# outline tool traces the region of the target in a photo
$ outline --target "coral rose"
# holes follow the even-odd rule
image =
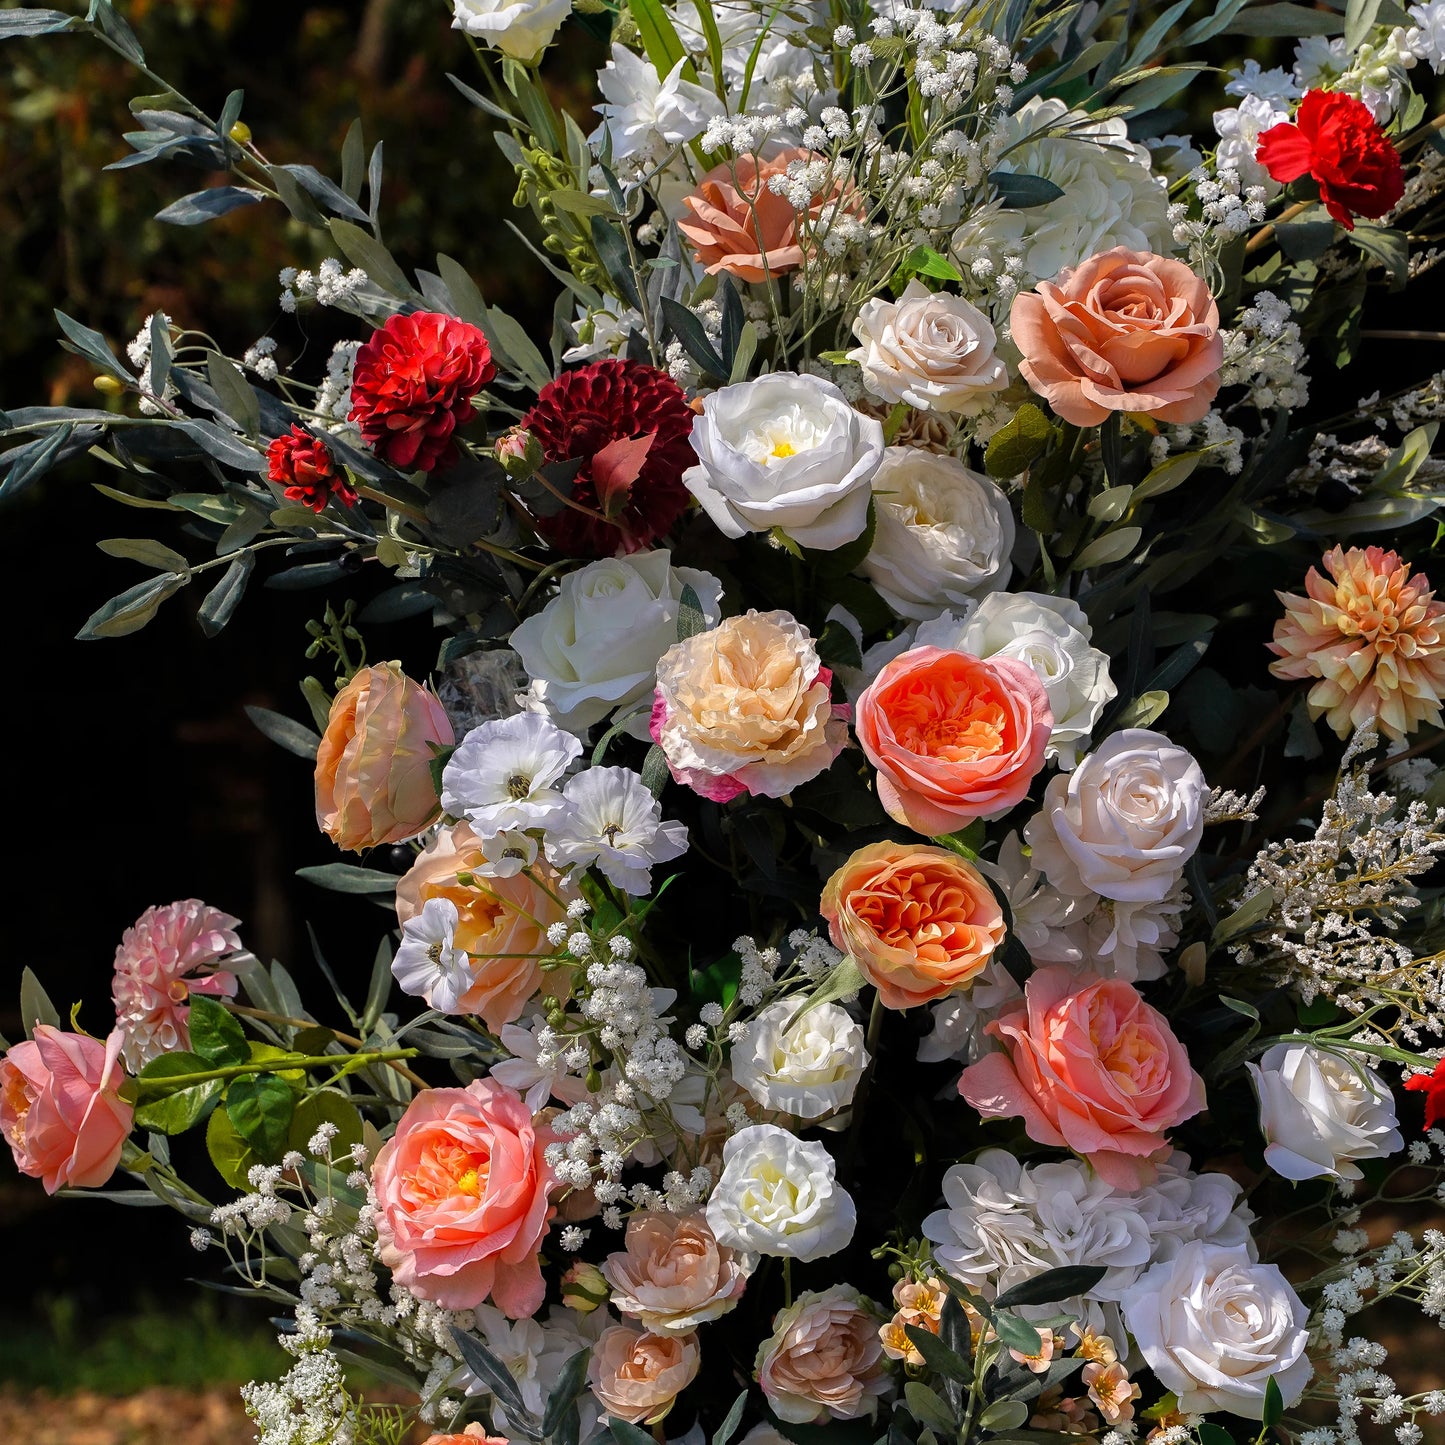
[[[594,1347],[587,1375],[592,1391],[608,1415],[635,1424],[652,1423],[666,1416],[678,1395],[696,1376],[701,1362],[696,1334],[660,1336],[623,1324],[605,1330]]]
[[[878,797],[891,818],[931,837],[955,831],[977,818],[998,816],[1022,801],[1044,760],[1053,722],[1045,689],[1031,666],[1001,655],[987,660],[934,647],[912,648],[887,664],[858,700],[855,728],[861,747],[877,770]]]
[[[341,848],[355,851],[417,837],[437,815],[439,803],[430,765],[437,749],[454,743],[454,732],[442,704],[430,691],[407,678],[396,662],[362,668],[336,695],[317,757],[315,775],[317,825]]]
[[[284,485],[284,496],[303,505],[320,514],[333,496],[349,508],[356,503],[358,495],[344,475],[337,472],[330,448],[299,426],[293,425],[288,433],[277,437],[270,443],[267,453],[269,480]]]
[[[995,895],[982,875],[964,859],[946,848],[881,842],[856,851],[828,880],[819,905],[835,945],[852,956],[887,1008],[907,1009],[965,989],[986,967],[1005,935],[1003,916]]]
[[[0,1062],[0,1133],[9,1145],[21,1174],[39,1178],[50,1195],[63,1187],[88,1188],[102,1186],[113,1174],[132,1126],[134,1109],[117,1093],[126,1076],[120,1060],[124,1036],[117,1028],[104,1041],[38,1024],[33,1039],[14,1045]]]
[[[879,1321],[868,1313],[857,1290],[847,1285],[836,1285],[822,1292],[807,1291],[775,1317],[773,1334],[760,1345],[756,1359],[757,1379],[775,1415],[786,1423],[815,1424],[874,1416],[879,1399],[891,1382],[879,1330]]]
[[[506,1437],[491,1435],[480,1422],[471,1422],[460,1432],[432,1434],[421,1445],[510,1445]]]
[[[612,1305],[655,1334],[682,1335],[734,1308],[745,1287],[746,1271],[732,1250],[718,1243],[702,1212],[682,1217],[650,1211],[632,1215],[626,1230],[625,1249],[609,1255],[600,1272],[612,1289]]]
[[[1038,1143],[1068,1148],[1087,1159],[1104,1181],[1120,1189],[1134,1189],[1155,1179],[1157,1162],[1169,1156],[1165,1131],[1205,1108],[1204,1085],[1163,1016],[1146,1004],[1132,984],[1048,966],[1032,974],[1023,997],[984,1029],[1004,1044],[1004,1052],[991,1053],[963,1070],[958,1091],[984,1118],[1023,1117],[1026,1134]]]
[[[566,919],[569,887],[544,861],[509,876],[489,876],[482,843],[465,822],[441,831],[397,884],[396,911],[401,924],[420,914],[428,899],[444,898],[456,905],[458,916],[453,945],[467,953],[472,982],[449,1013],[478,1015],[493,1034],[520,1017],[545,982],[540,962],[554,951],[546,940],[547,928]]]
[[[522,1097],[491,1079],[481,1079],[464,1088],[432,1088],[417,1095],[398,1122],[394,1136],[379,1150],[371,1170],[377,1205],[378,1255],[400,1284],[422,1298],[453,1310],[473,1309],[488,1298],[511,1319],[532,1316],[543,1302],[544,1285],[537,1256],[551,1215],[547,1195],[555,1180],[543,1154],[551,1134],[536,1125]]]
[[[1019,372],[1060,417],[1076,426],[1095,426],[1115,412],[1135,413],[1174,424],[1198,422],[1207,414],[1218,389],[1224,349],[1218,309],[1206,282],[1180,261],[1120,247],[1096,255],[1014,299],[1009,317],[1013,341],[1023,355]]]

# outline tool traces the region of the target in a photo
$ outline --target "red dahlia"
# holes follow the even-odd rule
[[[441,313],[418,312],[390,317],[356,353],[349,418],[359,424],[362,436],[381,459],[403,470],[432,471],[451,450],[454,430],[472,418],[471,400],[497,373],[487,341],[479,329]]]
[[[545,387],[520,425],[537,439],[547,462],[584,459],[573,484],[572,499],[608,518],[605,522],[569,507],[536,522],[537,529],[555,548],[571,556],[603,557],[643,550],[666,533],[684,510],[691,496],[681,481],[683,472],[697,460],[689,440],[694,416],[680,387],[658,368],[632,360],[606,359],[566,372]]]
[[[1347,229],[1353,229],[1353,215],[1379,219],[1403,197],[1404,181],[1399,154],[1363,102],[1346,93],[1311,90],[1302,100],[1294,123],[1276,124],[1260,136],[1256,155],[1274,180],[1287,184],[1308,173],[1319,183],[1320,197],[1330,215]]]
[[[1432,1073],[1414,1075],[1405,1080],[1404,1086],[1407,1090],[1426,1093],[1424,1127],[1426,1132],[1445,1120],[1445,1060],[1441,1060]]]
[[[289,432],[271,441],[267,454],[269,479],[285,485],[285,497],[321,513],[333,496],[349,507],[355,504],[357,495],[344,476],[337,471],[332,454],[326,445],[299,426],[293,426]]]

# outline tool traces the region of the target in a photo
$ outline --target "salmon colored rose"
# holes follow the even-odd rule
[[[907,1009],[965,989],[986,966],[1006,934],[1001,909],[987,881],[967,861],[946,848],[881,842],[856,851],[826,884],[820,906],[834,944],[852,956],[887,1008]]]
[[[336,694],[318,753],[315,771],[317,825],[341,848],[353,851],[403,841],[421,833],[436,817],[440,806],[430,767],[437,747],[449,746],[456,740],[444,707],[431,691],[406,677],[397,662],[363,668]]]
[[[1205,281],[1183,263],[1147,252],[1118,247],[1093,256],[1014,299],[1009,317],[1013,341],[1024,357],[1018,370],[1061,418],[1077,426],[1096,426],[1114,412],[1136,413],[1173,424],[1197,423],[1207,414],[1219,388],[1223,346],[1218,308]]]
[[[400,1119],[393,1137],[378,1151],[371,1174],[376,1197],[379,1256],[400,1284],[422,1298],[452,1310],[473,1309],[488,1299],[513,1320],[532,1316],[542,1303],[545,1289],[537,1256],[551,1216],[547,1195],[556,1181],[543,1155],[551,1133],[536,1125],[522,1097],[491,1079],[481,1079],[464,1088],[434,1088],[420,1092]]]
[[[1170,1153],[1165,1131],[1205,1109],[1205,1087],[1164,1017],[1145,1003],[1131,983],[1074,973],[1063,967],[1045,967],[1030,975],[1024,996],[984,1030],[1004,1044],[1004,1051],[989,1054],[963,1070],[958,1091],[985,1119],[1022,1116],[1027,1135],[1038,1143],[1068,1148],[1087,1159],[1104,1181],[1120,1189],[1134,1189],[1154,1181],[1157,1162]]]
[[[510,1445],[506,1437],[490,1435],[484,1426],[477,1422],[467,1424],[464,1430],[458,1433],[441,1433],[430,1435],[422,1445]]]
[[[1043,762],[1053,722],[1047,695],[1034,669],[1016,659],[997,656],[984,660],[961,652],[919,646],[888,663],[858,701],[855,728],[861,748],[876,769],[878,797],[889,816],[922,834],[937,836],[958,830],[977,818],[998,816],[1022,801]]]
[[[115,1170],[133,1123],[133,1107],[117,1094],[126,1074],[120,1059],[125,1037],[118,1028],[103,1041],[37,1024],[33,1039],[14,1045],[0,1062],[0,1133],[9,1145],[20,1173],[40,1179],[50,1195],[62,1187],[91,1188],[105,1184]]]
[[[572,896],[565,881],[546,863],[538,859],[529,868],[510,877],[485,876],[482,845],[466,822],[438,832],[437,836],[398,883],[396,893],[397,916],[401,924],[420,914],[428,899],[447,898],[457,907],[458,919],[453,946],[466,952],[473,981],[450,1012],[480,1016],[492,1034],[519,1018],[545,982],[540,961],[553,952],[545,933],[552,924],[566,920],[566,903]]]
[[[746,1272],[732,1250],[718,1243],[702,1212],[683,1217],[650,1211],[634,1214],[628,1223],[623,1250],[612,1253],[600,1268],[602,1276],[612,1288],[612,1305],[656,1334],[682,1335],[734,1308],[746,1285]]]
[[[602,1333],[593,1350],[587,1376],[593,1392],[607,1414],[633,1424],[650,1424],[664,1418],[683,1389],[696,1377],[701,1361],[696,1333],[662,1337],[625,1324],[611,1327]]]

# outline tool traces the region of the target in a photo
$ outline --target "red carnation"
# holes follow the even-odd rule
[[[1428,1131],[1445,1119],[1445,1059],[1441,1059],[1432,1073],[1415,1074],[1405,1080],[1404,1087],[1408,1090],[1426,1093],[1424,1129]]]
[[[666,533],[688,505],[690,495],[681,480],[683,472],[697,460],[689,440],[694,416],[680,387],[668,375],[649,365],[631,360],[606,359],[564,373],[545,387],[520,425],[537,439],[547,462],[583,458],[573,484],[572,500],[606,516],[606,522],[567,506],[551,517],[536,519],[537,530],[558,550],[573,556],[603,557],[644,549]]]
[[[270,443],[267,454],[269,479],[285,485],[285,497],[321,513],[333,496],[349,507],[355,504],[357,495],[344,476],[337,472],[332,454],[326,445],[299,426],[293,426],[288,434],[277,437]]]
[[[402,470],[432,471],[450,451],[454,430],[472,418],[471,398],[497,374],[486,339],[478,328],[441,313],[418,312],[390,317],[356,353],[350,416],[379,457]]]
[[[1256,157],[1276,181],[1287,184],[1308,173],[1318,182],[1322,201],[1330,215],[1347,229],[1353,229],[1353,215],[1374,219],[1383,216],[1403,197],[1404,179],[1399,155],[1363,102],[1346,93],[1311,90],[1301,102],[1295,122],[1275,125],[1260,136]]]

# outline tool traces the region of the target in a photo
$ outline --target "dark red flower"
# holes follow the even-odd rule
[[[694,415],[682,390],[664,371],[632,360],[606,359],[566,372],[545,387],[520,425],[538,440],[547,462],[583,458],[570,495],[574,501],[606,516],[604,521],[567,506],[552,516],[535,520],[537,529],[558,550],[573,556],[601,557],[642,550],[664,535],[687,507],[690,495],[681,480],[683,472],[697,460],[689,440]]]
[[[1404,179],[1399,154],[1362,101],[1346,93],[1311,90],[1302,100],[1294,123],[1276,124],[1260,136],[1256,157],[1276,181],[1287,184],[1308,173],[1318,182],[1322,201],[1330,215],[1347,229],[1353,229],[1353,215],[1374,219],[1384,215],[1403,197]]]
[[[1424,1128],[1427,1132],[1445,1119],[1445,1058],[1436,1065],[1433,1074],[1416,1074],[1405,1080],[1404,1086],[1407,1090],[1426,1093]]]
[[[338,472],[331,452],[326,445],[299,426],[293,426],[289,433],[277,437],[270,443],[267,454],[269,479],[285,485],[285,497],[309,507],[318,514],[323,511],[331,498],[335,497],[349,507],[357,502],[357,494],[349,484],[344,474]]]
[[[497,373],[486,338],[478,328],[441,313],[417,312],[390,317],[360,348],[355,358],[350,419],[358,423],[363,438],[384,461],[401,469],[431,471],[451,452],[453,432],[472,418],[471,400]]]

